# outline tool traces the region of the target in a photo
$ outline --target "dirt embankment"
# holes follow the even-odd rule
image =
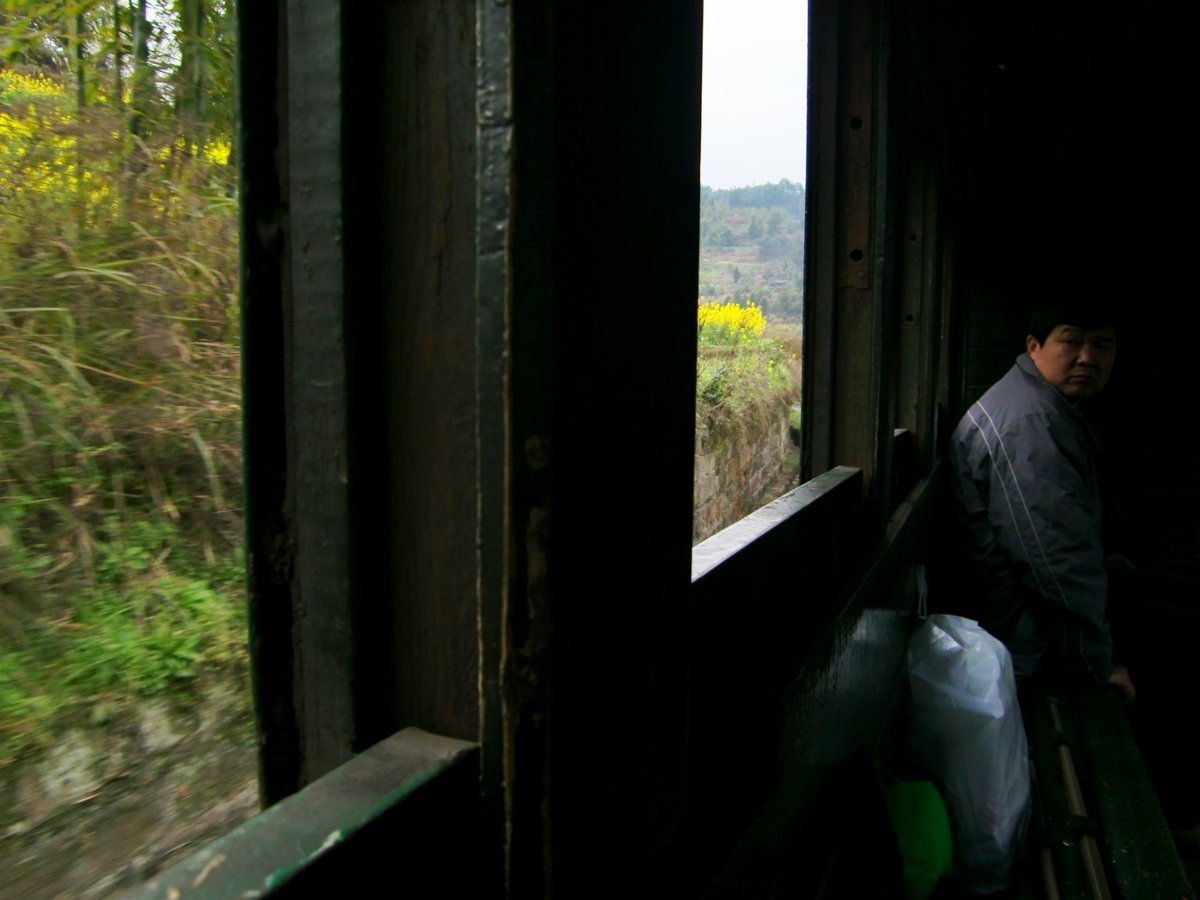
[[[0,896],[7,898],[95,898],[109,896],[143,881],[196,848],[234,828],[258,810],[255,741],[248,682],[243,674],[207,678],[187,704],[156,698],[115,714],[102,725],[83,720],[65,725],[53,747],[0,768]]]

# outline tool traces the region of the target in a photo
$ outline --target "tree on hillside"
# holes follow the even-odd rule
[[[804,186],[784,179],[779,182],[723,190],[702,189],[701,198],[702,204],[724,202],[733,208],[746,208],[759,207],[763,208],[778,207],[797,219],[803,219],[804,201]]]
[[[728,247],[733,246],[735,239],[731,228],[726,224],[722,224],[712,232],[712,245],[720,247]]]
[[[720,190],[702,186],[700,193],[701,296],[722,296],[735,303],[754,303],[771,317],[794,321],[803,309],[802,280],[804,220],[803,216],[804,190],[802,185],[784,180],[778,183]],[[708,281],[718,262],[726,276]],[[756,259],[753,272],[740,269],[747,259]],[[747,256],[749,249],[755,256]]]

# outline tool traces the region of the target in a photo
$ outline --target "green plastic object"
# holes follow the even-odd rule
[[[932,894],[940,878],[950,876],[952,869],[953,859],[951,831],[946,807],[936,787],[928,781],[895,781],[883,787],[884,793],[903,861],[903,876],[906,900],[927,900]]]

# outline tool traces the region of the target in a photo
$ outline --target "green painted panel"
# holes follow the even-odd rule
[[[442,868],[443,861],[476,854],[470,822],[477,820],[478,745],[409,728],[385,740],[201,850],[129,896],[143,898],[213,898],[281,896],[288,893],[308,894],[332,884],[370,883],[383,872],[390,882],[402,875],[406,882],[429,880],[455,885],[455,874]],[[464,875],[460,866],[459,879],[481,877],[480,873]]]

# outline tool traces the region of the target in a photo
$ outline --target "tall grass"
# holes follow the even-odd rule
[[[711,301],[699,305],[697,315],[698,347],[696,393],[697,444],[701,445],[710,433],[753,421],[761,423],[787,413],[788,407],[799,399],[799,326],[769,324],[761,310],[753,304]]]
[[[107,709],[187,683],[204,665],[237,663],[244,655],[244,601],[241,568],[241,476],[236,217],[232,175],[221,162],[229,147],[187,147],[167,133],[152,141],[120,138],[122,124],[100,109],[74,114],[57,84],[0,70],[0,477],[0,763],[51,739],[54,717],[82,708]]]

